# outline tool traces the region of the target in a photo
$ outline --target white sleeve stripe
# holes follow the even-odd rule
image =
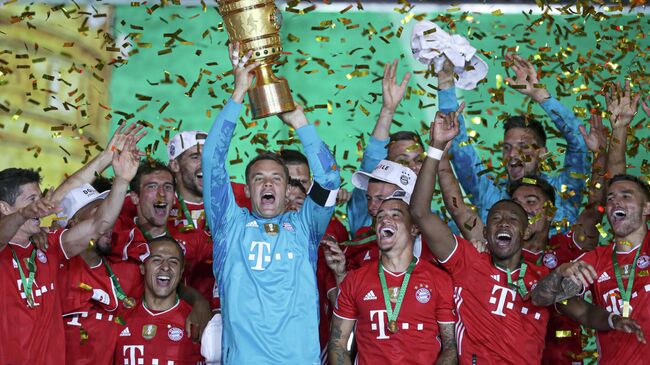
[[[442,264],[443,264],[449,261],[452,256],[454,255],[457,250],[459,244],[456,235],[453,235],[455,243],[455,245],[452,251],[447,258],[440,260],[442,259],[437,260]]]
[[[334,315],[340,318],[345,320],[356,321],[356,319],[348,318],[340,315],[335,312],[333,312]]]
[[[69,229],[65,229],[59,236],[59,242],[60,248],[66,260],[70,260],[70,258],[67,253],[64,247],[63,240],[63,234]]]

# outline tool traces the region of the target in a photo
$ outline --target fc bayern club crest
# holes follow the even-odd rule
[[[645,269],[649,267],[650,265],[650,258],[649,256],[644,254],[639,257],[637,261],[637,265],[639,269]]]
[[[425,304],[429,302],[431,298],[431,294],[428,288],[421,288],[417,290],[415,294],[417,299],[419,303]]]
[[[558,265],[558,260],[555,254],[553,253],[546,253],[543,257],[542,261],[545,266],[550,269],[555,269]]]
[[[169,329],[168,334],[169,339],[176,342],[180,341],[183,337],[183,330],[179,328],[175,327],[173,327]]]
[[[44,264],[47,263],[47,258],[45,254],[40,249],[36,251],[38,260],[42,263]]]

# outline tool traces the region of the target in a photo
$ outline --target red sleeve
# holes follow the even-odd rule
[[[47,255],[48,259],[54,259],[58,262],[63,262],[69,259],[63,247],[62,242],[61,236],[68,229],[60,229],[55,231],[48,233],[48,244]]]
[[[441,323],[447,323],[456,322],[456,316],[454,315],[453,286],[451,278],[448,274],[438,269],[439,273],[437,278],[436,287],[438,298],[436,309],[436,320]]]
[[[349,320],[356,320],[359,314],[354,301],[356,272],[354,271],[347,274],[340,286],[335,308],[333,309],[334,314],[341,318]]]
[[[440,264],[452,274],[452,275],[463,272],[473,265],[476,261],[481,259],[481,254],[474,248],[470,242],[455,234],[456,243],[455,247],[449,257],[445,261],[439,260]]]
[[[596,268],[597,266],[598,259],[598,255],[601,250],[602,249],[598,248],[594,250],[583,254],[574,260],[575,261],[581,261],[590,265]]]
[[[332,217],[328,226],[327,227],[325,234],[334,237],[338,243],[346,242],[349,238],[349,235],[344,225],[336,218]]]
[[[246,197],[245,190],[246,185],[238,183],[232,182],[231,183],[234,197],[237,205],[241,207],[246,208],[250,211],[252,208],[250,198]]]

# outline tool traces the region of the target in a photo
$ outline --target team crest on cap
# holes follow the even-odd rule
[[[176,155],[175,154],[175,150],[176,148],[175,143],[171,143],[169,147],[169,154],[172,156]]]
[[[555,254],[553,253],[546,253],[543,257],[542,261],[545,266],[550,269],[554,269],[558,264],[558,260]]]
[[[637,266],[641,269],[646,269],[649,265],[650,267],[650,258],[649,256],[644,254],[645,255],[640,256],[637,261]]]
[[[426,287],[422,287],[417,290],[415,294],[417,301],[423,304],[425,304],[429,302],[431,298],[431,294],[430,290]]]
[[[401,184],[406,185],[408,185],[409,181],[409,180],[408,176],[404,175],[403,174],[400,178],[400,180]]]
[[[169,339],[176,342],[180,341],[183,337],[183,333],[184,334],[182,329],[175,327],[173,327],[169,329],[168,334]]]
[[[40,250],[40,249],[36,251],[38,260],[42,263],[44,264],[47,263],[47,258],[45,254]]]

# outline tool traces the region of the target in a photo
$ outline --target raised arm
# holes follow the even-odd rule
[[[593,154],[592,171],[588,186],[588,200],[586,205],[578,217],[576,225],[573,228],[573,234],[574,240],[580,247],[583,251],[589,251],[596,247],[600,238],[597,226],[602,220],[603,214],[601,210],[605,195],[605,178],[607,167],[607,153],[606,149],[607,141],[607,129],[602,123],[602,119],[600,114],[593,114],[589,120],[590,128],[588,134],[584,126],[580,126],[580,131],[587,146]]]
[[[235,86],[231,98],[217,116],[205,142],[202,157],[202,167],[204,174],[204,186],[203,193],[207,220],[209,225],[215,233],[225,224],[226,212],[230,209],[235,209],[236,204],[227,169],[227,156],[230,144],[242,106],[245,94],[252,83],[254,77],[252,70],[260,64],[256,62],[246,67],[245,62],[250,58],[251,52],[240,59],[239,50],[239,43],[229,45],[228,53],[232,63],[235,80]],[[214,238],[214,245],[218,245],[224,241]]]
[[[438,185],[440,188],[445,206],[459,229],[463,237],[468,240],[483,240],[483,229],[484,225],[478,213],[465,203],[459,183],[451,167],[448,154],[444,154],[439,164],[438,175]]]
[[[68,258],[75,256],[82,252],[88,248],[90,239],[112,231],[113,226],[119,215],[128,189],[129,184],[135,175],[139,166],[140,152],[136,145],[136,139],[133,135],[126,139],[123,149],[115,152],[112,157],[112,164],[115,175],[110,193],[107,197],[100,205],[96,213],[87,219],[80,222],[62,234],[61,239],[62,245],[65,253]]]
[[[411,76],[408,72],[404,77],[401,83],[397,83],[396,77],[397,59],[392,64],[386,63],[382,81],[382,106],[379,117],[373,130],[361,162],[360,170],[366,172],[372,172],[381,160],[386,158],[387,154],[386,146],[389,140],[390,130],[395,112],[405,93],[406,87]],[[348,221],[350,226],[350,231],[354,235],[358,229],[371,224],[371,218],[368,212],[368,208],[365,190],[354,188],[350,199],[347,206]]]
[[[458,115],[459,133],[453,140],[449,152],[451,156],[450,161],[454,167],[458,180],[472,203],[480,207],[488,207],[493,203],[492,198],[495,201],[499,199],[500,195],[499,189],[494,185],[493,181],[488,178],[487,174],[479,174],[485,167],[475,149],[471,144],[467,132],[463,114]],[[450,61],[446,60],[441,71],[437,74],[438,82],[438,88],[439,110],[443,113],[450,113],[456,111],[459,105],[456,95],[454,78],[453,65]],[[457,225],[461,228],[462,223]]]
[[[410,213],[425,239],[428,246],[434,255],[440,260],[444,261],[451,255],[455,247],[456,242],[451,231],[447,225],[438,215],[431,212],[430,207],[435,186],[439,162],[445,147],[458,133],[459,125],[458,118],[464,108],[464,103],[457,110],[451,113],[444,114],[440,112],[436,113],[435,121],[431,123],[430,136],[431,147],[422,167],[415,186],[410,205]]]
[[[518,55],[509,54],[505,56],[507,64],[515,74],[515,78],[506,77],[506,82],[516,91],[527,96],[540,105],[551,119],[560,132],[567,143],[566,152],[564,158],[564,167],[554,179],[561,181],[554,186],[566,185],[569,191],[575,191],[574,195],[568,198],[569,203],[557,205],[558,209],[555,219],[559,220],[565,217],[574,223],[582,200],[582,194],[585,184],[585,179],[576,177],[575,174],[582,175],[588,174],[589,166],[587,159],[587,148],[583,140],[578,134],[580,122],[572,111],[563,106],[559,101],[552,97],[540,82],[537,69],[533,66],[531,62]]]
[[[640,94],[633,95],[630,88],[630,81],[626,79],[625,88],[621,88],[620,83],[611,84],[605,94],[608,116],[612,130],[608,158],[608,171],[610,176],[614,176],[620,174],[624,174],[626,170],[626,149],[627,131],[637,111]]]

